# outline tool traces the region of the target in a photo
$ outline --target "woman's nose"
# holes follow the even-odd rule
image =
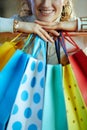
[[[52,0],[42,0],[42,5],[43,7],[47,7],[51,6],[52,2]]]

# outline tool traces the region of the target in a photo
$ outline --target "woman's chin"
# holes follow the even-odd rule
[[[52,22],[54,20],[52,18],[44,17],[40,17],[42,18],[38,18],[38,20],[46,22]]]
[[[48,15],[38,15],[37,18],[39,21],[50,22],[56,21],[54,20],[59,18],[58,17],[56,14],[55,16],[52,14]]]

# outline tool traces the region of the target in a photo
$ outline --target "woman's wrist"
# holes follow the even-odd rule
[[[19,21],[18,20],[14,20],[13,26],[13,30],[14,32],[18,32],[19,28]]]
[[[13,28],[14,32],[26,32],[26,24],[24,22],[16,20],[14,20]]]
[[[24,32],[24,22],[16,20],[14,20],[13,28],[14,32]]]
[[[77,31],[77,27],[78,23],[77,25],[77,20],[72,20],[74,21],[63,21],[62,23],[62,20],[59,24],[59,28],[60,30],[71,31]]]

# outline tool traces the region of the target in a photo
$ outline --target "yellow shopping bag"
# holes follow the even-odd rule
[[[13,40],[4,42],[0,47],[0,69],[1,71],[4,66],[8,61],[14,53],[16,49],[21,49],[23,45],[23,40],[22,39],[18,39],[21,34],[20,32]]]
[[[67,113],[68,127],[69,130],[87,130],[87,110],[83,99],[82,98],[79,88],[77,84],[77,82],[74,75],[73,71],[70,64],[69,64],[63,67],[63,79],[64,91],[65,101]]]

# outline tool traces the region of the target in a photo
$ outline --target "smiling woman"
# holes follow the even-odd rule
[[[53,43],[55,39],[59,35],[58,30],[73,31],[87,31],[87,26],[83,26],[84,22],[81,22],[81,19],[76,17],[74,14],[73,6],[72,1],[72,0],[37,0],[20,0],[21,5],[20,9],[20,13],[17,15],[15,15],[11,18],[14,18],[7,21],[6,22],[6,28],[5,26],[4,31],[16,32],[33,33],[37,34],[38,35],[47,42],[49,41]],[[3,32],[3,27],[2,25],[0,31]],[[83,27],[85,28],[80,28]],[[9,30],[7,29],[10,28]],[[51,37],[50,35],[51,33]]]
[[[45,21],[49,22],[50,21],[54,21],[58,18],[60,18],[62,10],[62,5],[63,7],[64,1],[63,0],[61,1],[62,0],[57,0],[53,2],[49,0],[43,1],[33,0],[29,3],[31,3],[32,11],[32,12],[36,17],[37,19],[41,21]]]
[[[58,65],[62,67],[63,66],[68,64],[68,59],[63,50],[65,48],[60,47],[58,48],[57,40],[55,39],[61,38],[58,40],[62,41],[61,37],[57,37],[60,35],[63,36],[58,32],[62,31],[75,32],[80,32],[87,31],[87,17],[83,17],[83,18],[75,16],[75,14],[73,8],[73,0],[20,0],[20,10],[19,14],[15,15],[14,15],[10,18],[0,18],[0,32],[14,32],[15,34],[20,32],[28,34],[33,33],[39,36],[44,40],[47,42],[47,50],[46,49],[45,50],[40,46],[40,49],[45,51],[42,53],[42,51],[40,57],[42,57],[42,54],[43,56],[46,50],[47,54],[47,58],[44,56],[47,64],[45,65],[53,66],[53,65],[58,67]],[[47,127],[49,124],[49,126],[53,125],[53,127],[49,129],[50,128],[43,129],[46,130],[64,130],[68,128],[62,124],[66,121],[63,122],[63,118],[64,112],[61,108],[64,108],[62,104],[61,96],[62,82],[63,81],[62,77],[63,71],[58,71],[53,67],[52,66],[53,71],[52,76],[49,72],[48,76],[51,80],[48,80],[50,84],[47,84],[48,93],[47,96],[48,100],[43,100],[46,101],[46,105],[43,107],[47,106],[49,110],[45,112],[46,116],[46,123],[43,124]],[[69,79],[69,74],[66,72],[64,73],[68,74],[66,79],[66,76],[64,76],[64,82],[67,78],[68,80],[65,82],[69,83],[68,81],[71,77],[71,83],[66,87],[67,89],[67,94],[68,92],[71,96],[73,98],[69,98],[69,103],[73,108],[69,115],[72,120],[73,121],[69,120],[71,121],[73,126],[77,126],[75,129],[71,128],[72,126],[67,130],[87,130],[87,125],[86,120],[83,120],[83,118],[79,116],[78,118],[77,107],[74,106],[76,102],[76,105],[80,106],[84,108],[84,105],[78,105],[78,99],[77,101],[74,97],[78,96],[78,94],[74,95],[74,93],[77,88],[75,84],[73,83],[72,74]],[[76,37],[75,39],[78,45],[82,50],[86,48],[87,46],[87,37]],[[13,127],[14,128],[8,128],[8,130],[14,129],[15,130],[19,129],[26,130],[28,129],[22,129],[20,123],[17,119],[19,118],[16,118],[17,121],[15,123]],[[32,81],[31,85],[34,89],[35,83],[39,84],[41,84],[42,87],[44,83],[44,78],[40,80],[40,83],[36,83],[36,79],[38,76],[36,78],[34,77]],[[28,119],[32,113],[32,112],[29,107],[26,112],[22,111],[22,113],[26,116],[24,117]],[[27,128],[29,129],[27,130],[43,130],[42,128],[38,129],[35,124],[33,124]],[[40,101],[40,95],[39,97],[37,93],[33,99],[36,104],[40,102],[37,101]],[[65,43],[63,41],[64,45],[66,44],[67,51],[73,49],[71,44]],[[37,114],[40,120],[42,119],[42,110],[35,114]],[[61,118],[61,120],[57,121],[56,118],[56,114],[58,110],[59,112],[58,114]],[[55,42],[59,51],[59,60],[61,61],[58,61],[58,54],[55,48]],[[31,62],[33,63],[32,66],[30,64],[30,68],[35,68],[36,64],[35,65],[36,60],[35,58],[35,62]],[[76,116],[77,124],[72,116],[73,117],[73,112],[74,112]],[[58,122],[61,126],[65,127],[63,128],[58,128],[56,129]],[[80,127],[79,128],[78,125],[82,125],[86,126],[86,129]],[[26,98],[26,93],[23,93],[23,96],[25,100]],[[26,106],[21,103],[21,111],[22,107]],[[35,70],[33,69],[33,72],[36,73],[38,69]],[[45,47],[42,40],[40,43]],[[30,99],[30,95],[32,95],[33,90],[29,95],[29,99]],[[36,44],[35,49],[37,50],[38,45]],[[32,104],[32,100],[27,103]],[[41,64],[40,65],[40,69],[43,68]],[[51,82],[53,80],[55,79],[55,83]],[[30,78],[31,77],[30,73],[28,73]],[[61,111],[59,111],[59,107],[60,106]],[[52,106],[52,113],[50,110]],[[34,115],[35,120],[36,119],[36,115]],[[50,86],[52,91],[49,90]],[[61,74],[58,77],[57,74]],[[55,85],[52,88],[51,85]],[[18,110],[17,106],[15,110]],[[24,126],[26,127],[26,125],[24,122]],[[39,43],[37,41],[36,39],[36,43]],[[36,106],[34,110],[36,111]],[[53,119],[51,114],[53,114]],[[21,118],[20,114],[18,116]],[[78,123],[81,121],[83,123]],[[70,122],[69,125],[71,125],[72,124]],[[73,84],[73,87],[70,86]],[[59,88],[57,90],[56,87],[57,87]],[[49,71],[50,72],[48,68],[47,71]],[[53,101],[52,103],[49,101]],[[68,109],[68,105],[66,105]],[[57,85],[56,83],[58,83],[58,86]],[[65,117],[64,120],[66,120]],[[39,123],[39,121],[36,122]],[[39,49],[37,52],[38,53]],[[53,76],[55,77],[50,77]],[[24,80],[26,79],[25,77]],[[57,101],[55,100],[58,99]]]
[[[23,0],[21,1],[22,5],[22,10],[20,12],[20,16],[23,16],[22,12],[24,13],[25,11],[25,15],[30,14],[34,15],[36,18],[37,19],[41,21],[47,21],[49,22],[57,20],[57,18],[60,19],[60,17],[63,21],[64,19],[67,20],[72,17],[74,16],[74,11],[72,6],[72,2],[71,0],[65,1],[67,0],[59,0],[53,1],[53,2],[49,0],[43,1],[31,0],[33,1],[29,0],[28,1],[27,6],[28,4],[28,8],[27,11],[25,7],[27,0],[26,1],[26,2]],[[28,12],[30,13],[27,13]]]

